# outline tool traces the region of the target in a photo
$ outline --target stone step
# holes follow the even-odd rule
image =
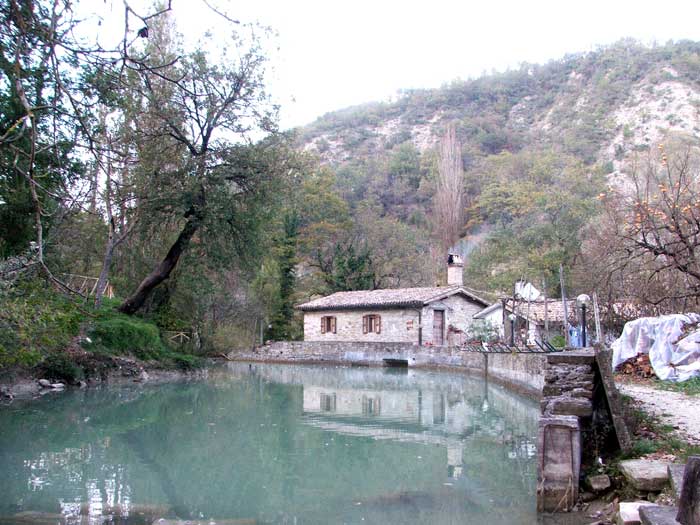
[[[639,508],[639,514],[642,525],[679,525],[675,518],[678,512],[677,507],[657,506],[644,506]]]
[[[671,485],[672,491],[672,495],[676,504],[678,504],[680,499],[682,489],[685,466],[684,464],[670,464],[668,467],[669,478]]]

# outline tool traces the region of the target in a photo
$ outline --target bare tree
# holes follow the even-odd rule
[[[640,162],[631,166],[629,179],[618,187],[600,195],[605,212],[589,229],[583,252],[583,265],[589,275],[594,276],[597,282],[593,283],[610,302],[631,300],[642,305],[662,306],[665,311],[683,310],[697,303],[700,296],[700,181],[700,153],[686,144],[675,144],[669,147],[661,145]]]
[[[436,189],[433,201],[433,225],[436,238],[443,256],[460,237],[460,233],[464,225],[464,179],[461,152],[461,146],[456,137],[456,129],[454,124],[450,124],[440,142],[438,173],[436,184]]]

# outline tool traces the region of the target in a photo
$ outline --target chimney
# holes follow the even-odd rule
[[[461,256],[454,254],[448,254],[447,265],[447,286],[463,286],[463,270],[464,264]]]

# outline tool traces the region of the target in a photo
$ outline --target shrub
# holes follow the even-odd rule
[[[55,352],[48,355],[40,365],[43,375],[52,380],[62,380],[72,384],[76,383],[84,378],[84,373],[83,369],[74,363],[69,356],[59,352]]]
[[[110,353],[121,354],[132,354],[142,360],[159,359],[165,354],[165,348],[161,340],[158,328],[154,325],[139,319],[123,317],[116,317],[98,320],[95,324],[89,334],[92,340],[86,347],[97,350],[101,349]]]
[[[566,340],[564,336],[560,335],[556,335],[551,337],[549,341],[551,345],[555,347],[556,348],[564,348],[566,344]]]

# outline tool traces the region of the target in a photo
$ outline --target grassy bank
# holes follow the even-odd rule
[[[632,447],[622,455],[620,459],[629,459],[652,455],[673,455],[680,461],[685,462],[689,456],[700,454],[700,446],[688,442],[678,436],[673,426],[664,423],[657,417],[645,411],[628,396],[622,396],[626,406],[626,420],[633,439]]]
[[[168,344],[157,325],[150,320],[122,314],[115,310],[120,301],[107,299],[99,309],[92,308],[90,303],[59,292],[42,279],[33,279],[18,284],[9,289],[0,292],[0,375],[20,370],[31,375],[44,375],[74,383],[86,376],[87,363],[91,357],[104,363],[106,357],[117,356],[131,358],[165,367],[185,369],[197,366],[200,358],[183,348]]]

